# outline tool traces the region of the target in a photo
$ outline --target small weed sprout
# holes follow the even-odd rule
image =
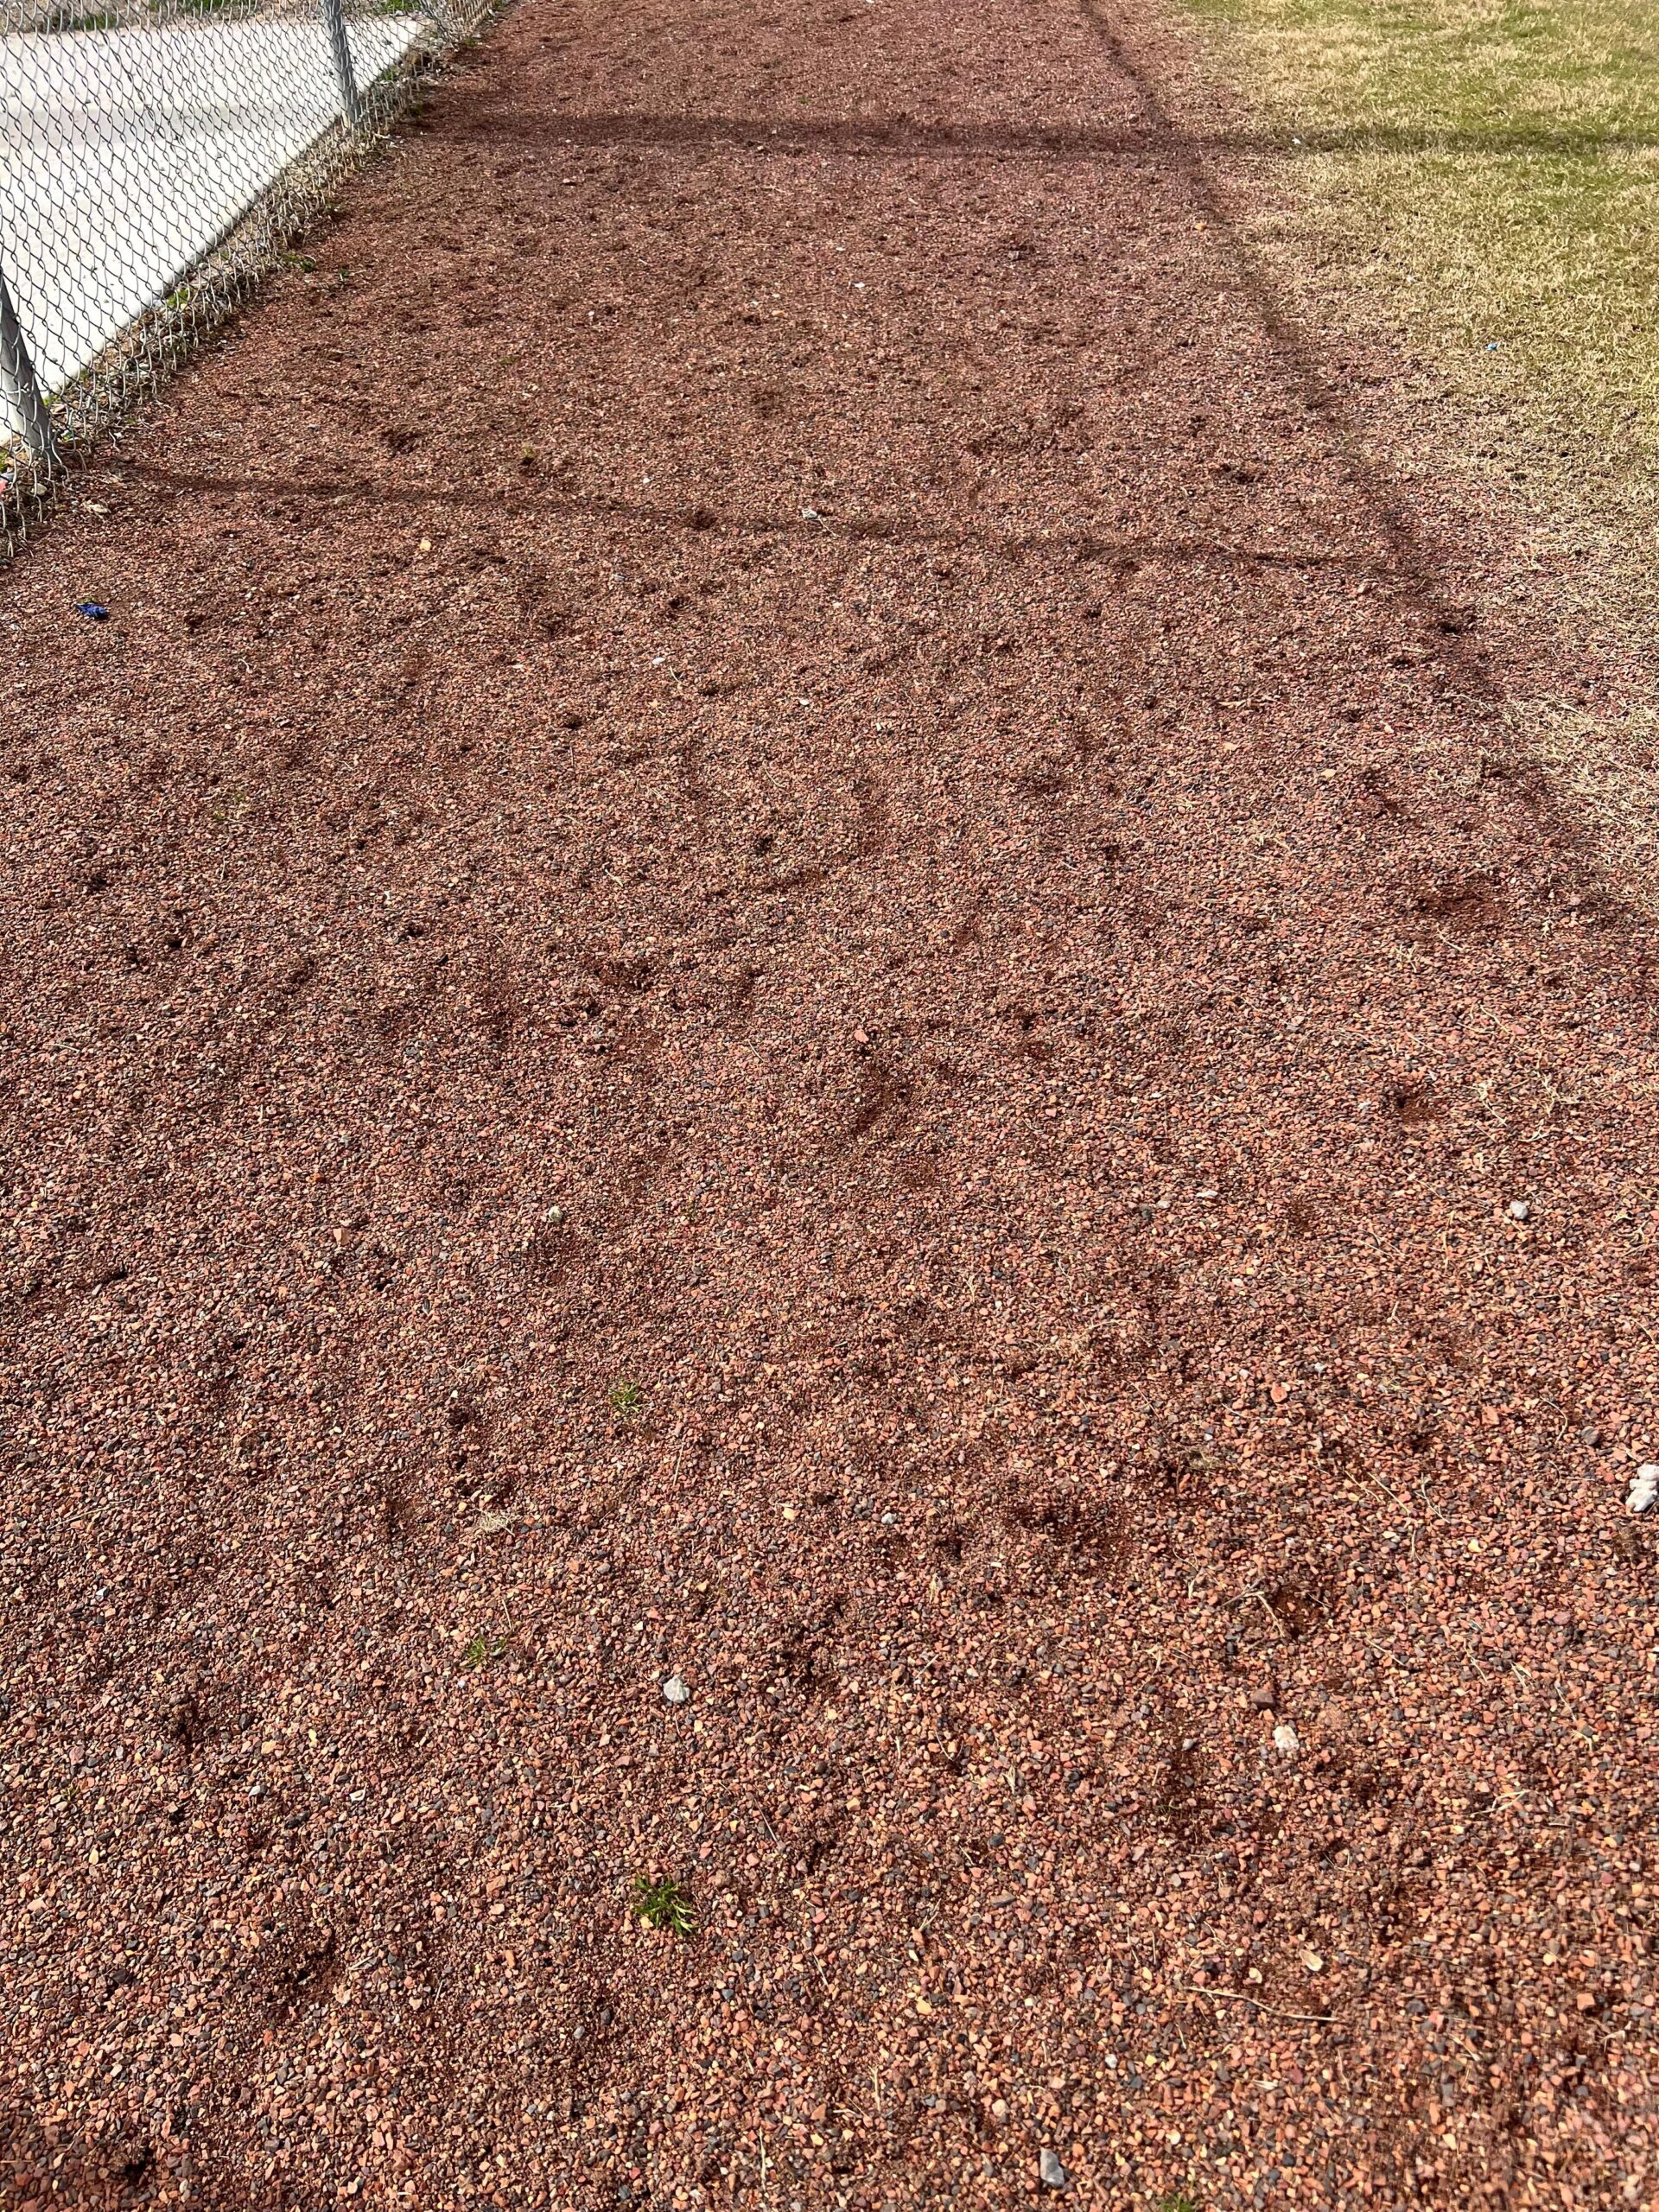
[[[632,1891],[633,1909],[643,1923],[652,1929],[668,1929],[678,1936],[691,1935],[696,1923],[689,1897],[680,1885],[671,1878],[652,1878],[642,1873],[635,1878]]]
[[[1159,2199],[1157,2212],[1200,2212],[1197,2201],[1186,2188],[1178,2188],[1166,2192]]]
[[[622,1380],[615,1383],[609,1395],[610,1405],[620,1421],[626,1422],[634,1419],[643,1406],[644,1394],[640,1385],[631,1380]]]
[[[486,1667],[502,1656],[507,1647],[505,1636],[494,1636],[486,1631],[480,1631],[467,1645],[462,1654],[461,1663],[463,1669],[474,1670]]]

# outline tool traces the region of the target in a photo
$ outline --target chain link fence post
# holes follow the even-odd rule
[[[321,0],[327,29],[343,114],[349,128],[355,132],[360,125],[361,108],[353,59],[342,10],[341,0]]]
[[[3,271],[0,268],[0,401],[13,432],[21,436],[26,452],[37,470],[44,471],[55,462],[57,455],[48,410],[41,391]]]
[[[148,397],[193,347],[204,342],[329,200],[382,125],[409,107],[427,74],[482,24],[498,0],[0,0],[0,563],[21,546],[72,459]]]

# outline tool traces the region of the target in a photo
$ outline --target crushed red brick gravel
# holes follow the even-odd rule
[[[1653,2077],[1654,1543],[1626,1489],[1659,1444],[1652,1359],[1656,946],[1503,732],[1503,682],[1264,296],[1103,6],[844,0],[807,7],[524,0],[263,301],[0,580],[5,652],[3,1192],[6,2205],[989,2208],[1644,2205],[1659,2201]]]

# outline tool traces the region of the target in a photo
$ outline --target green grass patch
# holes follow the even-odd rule
[[[489,1667],[505,1654],[507,1647],[506,1637],[480,1630],[471,1640],[461,1653],[461,1665],[463,1669],[472,1671]]]
[[[643,1874],[635,1877],[632,1890],[632,1904],[635,1915],[652,1929],[665,1929],[681,1936],[690,1936],[696,1929],[695,1916],[689,1896],[677,1882],[666,1878],[654,1879]]]
[[[1659,456],[1659,11],[1649,0],[1183,0],[1205,25],[1212,54],[1280,151],[1287,212],[1314,245],[1325,289],[1362,302],[1411,338],[1474,395],[1521,404],[1540,424],[1618,439],[1626,459],[1649,469]]]

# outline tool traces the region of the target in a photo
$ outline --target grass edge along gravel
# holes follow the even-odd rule
[[[1522,523],[1531,545],[1520,567],[1548,582],[1556,632],[1573,654],[1593,651],[1608,664],[1648,659],[1659,618],[1659,16],[1645,0],[1177,0],[1181,18],[1199,27],[1202,68],[1247,120],[1238,149],[1251,242],[1328,347],[1378,342],[1409,364],[1395,462],[1402,473],[1452,474]],[[1659,727],[1643,671],[1611,709],[1569,690],[1525,698],[1511,709],[1518,741],[1541,761],[1599,835],[1606,858],[1637,897],[1659,853]]]

